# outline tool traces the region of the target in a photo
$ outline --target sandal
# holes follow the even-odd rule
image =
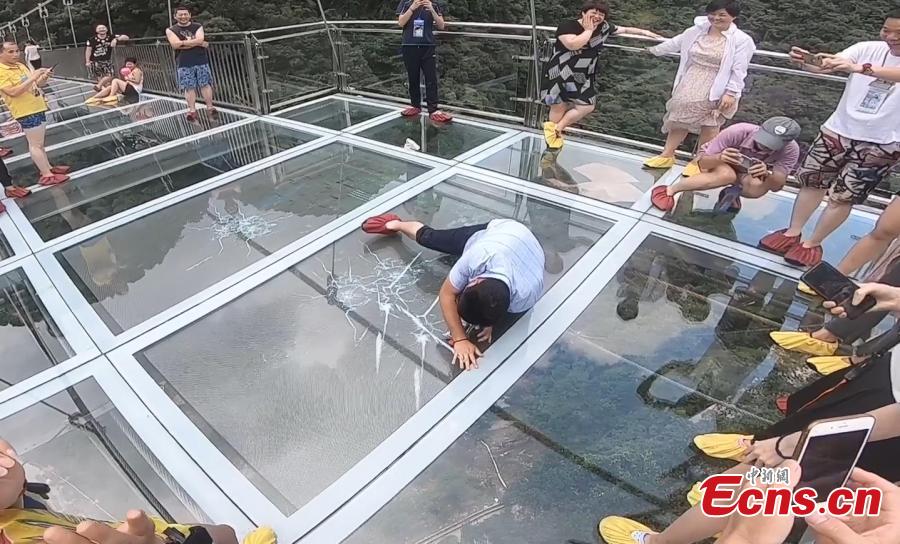
[[[656,208],[664,212],[668,212],[674,209],[675,205],[675,197],[667,194],[668,186],[658,186],[653,189],[651,195],[651,202]]]
[[[769,234],[762,238],[758,244],[761,249],[780,255],[784,255],[794,247],[800,243],[800,235],[788,237],[784,234],[788,229],[782,229]]]
[[[45,176],[41,176],[38,181],[38,184],[42,186],[52,186],[64,183],[70,179],[69,176],[62,174],[52,174]]]
[[[430,114],[430,119],[435,122],[442,123],[449,122],[454,118],[450,115],[439,110]]]
[[[823,260],[823,250],[821,246],[810,247],[806,247],[801,244],[798,244],[784,254],[784,260],[790,264],[797,266],[810,267],[817,265]]]
[[[13,185],[5,188],[5,196],[12,198],[23,198],[31,194],[31,190],[25,187],[17,186]]]
[[[406,117],[413,117],[418,116],[421,112],[421,108],[411,106],[401,111],[401,116]]]
[[[8,156],[13,154],[14,152],[13,150],[8,148],[0,147],[0,158],[4,158]]]
[[[390,235],[398,234],[397,232],[386,228],[386,224],[391,221],[399,221],[402,219],[395,214],[389,213],[371,217],[367,219],[362,223],[361,227],[363,231],[369,234]]]

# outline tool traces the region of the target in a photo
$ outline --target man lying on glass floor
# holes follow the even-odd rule
[[[127,513],[127,519],[120,523],[112,521],[101,522],[54,511],[43,502],[49,500],[50,487],[45,484],[27,483],[25,469],[15,450],[8,442],[0,438],[0,543],[9,544],[238,544],[234,529],[225,525],[181,525],[150,517],[141,510],[132,510]],[[259,527],[246,535],[241,544],[276,544],[276,534],[268,527]]]
[[[434,229],[417,221],[405,221],[395,214],[387,213],[366,219],[361,226],[365,233],[391,236],[401,233],[425,248],[459,257],[440,289],[439,300],[442,314],[449,330],[450,340],[454,353],[453,363],[458,361],[461,369],[477,368],[482,351],[469,337],[464,323],[480,328],[476,341],[490,343],[495,327],[506,329],[521,315],[533,307],[543,293],[543,277],[545,254],[538,240],[525,225],[511,219],[495,219],[489,223],[442,230]]]

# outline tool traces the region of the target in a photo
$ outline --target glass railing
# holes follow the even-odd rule
[[[400,30],[393,20],[370,21],[328,20],[246,32],[210,35],[210,54],[214,65],[218,101],[229,106],[265,114],[335,91],[405,102],[408,95],[406,73],[400,53]],[[540,75],[553,49],[553,28],[514,24],[452,21],[449,30],[440,33],[438,59],[442,104],[465,113],[537,128],[546,110],[538,102]],[[651,41],[629,37],[614,37],[600,58],[598,109],[578,126],[582,134],[640,148],[656,150],[664,141],[661,125],[677,67],[676,57],[654,57],[645,50]],[[784,54],[758,50],[735,121],[760,122],[776,114],[794,117],[804,128],[801,143],[808,147],[822,122],[831,114],[843,90],[843,78],[810,74],[792,68]],[[146,90],[177,96],[173,55],[162,37],[132,41],[116,50],[117,62],[134,55],[145,66]],[[57,73],[62,77],[86,78],[82,47],[45,51],[48,63],[58,63]],[[878,192],[887,197],[900,189],[900,172],[887,179]],[[689,138],[682,150],[686,156],[694,149],[695,141]]]

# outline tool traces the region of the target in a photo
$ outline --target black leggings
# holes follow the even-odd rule
[[[35,71],[41,68],[42,68],[42,59],[38,58],[33,60],[29,61]]]
[[[831,320],[824,328],[839,339],[845,344],[850,344],[860,339],[868,339],[873,329],[889,314],[885,311],[878,311],[874,312],[868,312],[855,319],[840,318]],[[877,282],[900,288],[900,262],[892,265]]]
[[[408,74],[410,103],[414,107],[421,107],[421,92],[420,87],[422,73],[425,77],[426,99],[429,114],[438,110],[438,86],[435,46],[405,46],[401,48],[404,61]]]
[[[416,242],[420,245],[429,249],[454,256],[461,256],[469,239],[476,233],[487,228],[487,223],[450,229],[437,230],[427,226],[423,226],[416,234]]]
[[[4,188],[9,187],[13,185],[11,176],[10,175],[8,169],[2,159],[0,159],[0,183]]]

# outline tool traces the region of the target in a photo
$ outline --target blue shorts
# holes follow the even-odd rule
[[[16,120],[22,128],[24,130],[31,129],[39,127],[46,122],[46,117],[45,112],[40,112],[23,117]]]
[[[188,67],[179,67],[177,70],[177,77],[180,90],[184,91],[192,89],[200,89],[212,85],[212,74],[209,63]]]

